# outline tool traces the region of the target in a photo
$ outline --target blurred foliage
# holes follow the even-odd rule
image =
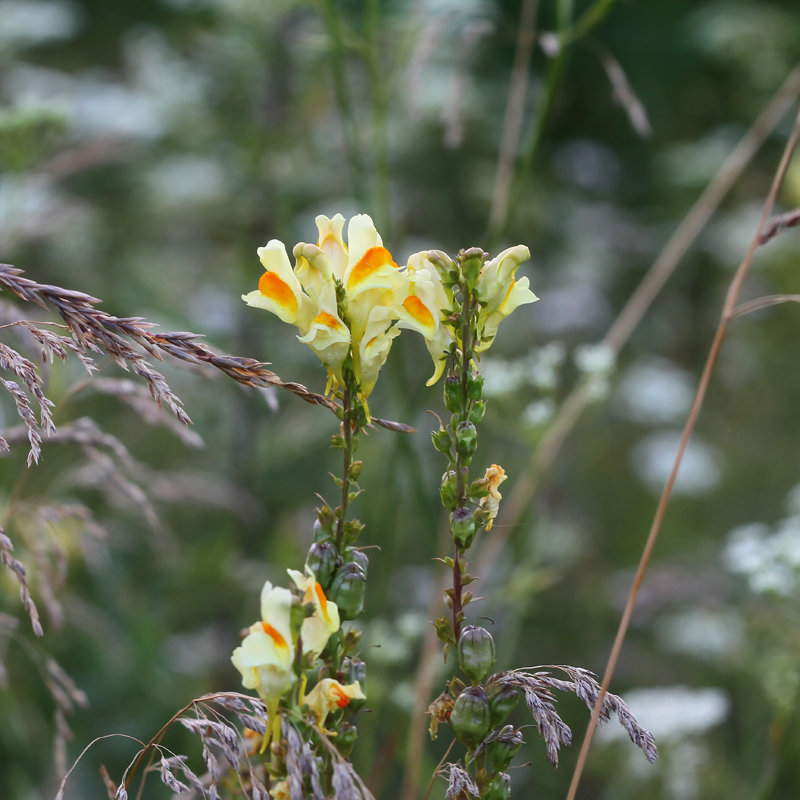
[[[557,405],[581,376],[598,369],[596,401],[575,429],[481,588],[504,666],[569,663],[601,670],[732,270],[745,251],[787,131],[786,122],[771,136],[650,310],[616,364],[602,364],[581,346],[598,341],[686,211],[792,67],[800,32],[800,9],[794,0],[700,2],[539,2],[538,34],[559,30],[566,45],[558,55],[534,49],[508,222],[490,231],[488,222],[521,8],[520,0],[421,0],[417,2],[261,0],[0,0],[0,257],[36,279],[94,294],[112,314],[145,316],[168,328],[201,331],[218,349],[271,362],[279,376],[323,390],[324,370],[284,325],[241,304],[261,273],[254,250],[269,239],[308,240],[316,213],[371,213],[397,262],[419,248],[501,247],[523,241],[535,255],[528,272],[541,302],[514,315],[481,366],[498,377],[476,463],[502,462],[514,488]],[[75,364],[51,368],[48,383],[59,426],[88,415],[129,449],[137,466],[118,467],[148,500],[116,491],[111,478],[81,472],[86,453],[75,445],[46,445],[41,465],[26,471],[22,447],[0,462],[4,525],[30,569],[34,597],[43,609],[44,640],[33,639],[11,575],[1,575],[0,796],[23,800],[53,796],[59,770],[95,738],[117,732],[147,740],[178,707],[206,691],[238,688],[229,654],[257,606],[258,588],[301,562],[310,541],[315,492],[334,494],[327,473],[339,460],[326,446],[336,418],[289,396],[243,390],[221,377],[163,367],[206,445],[200,450],[145,422],[117,397],[95,392]],[[778,524],[797,474],[799,372],[785,343],[797,340],[797,308],[785,305],[734,322],[702,414],[681,491],[672,502],[613,689],[685,687],[691,709],[695,690],[718,689],[714,714],[647,719],[663,753],[655,767],[610,739],[598,742],[579,796],[586,798],[795,798],[798,790],[798,620],[791,596],[751,593],[721,555],[730,529],[750,521]],[[413,437],[375,430],[362,444],[364,494],[355,505],[373,552],[364,640],[371,714],[363,715],[355,762],[378,798],[395,798],[403,776],[414,675],[437,577],[438,485],[442,464],[427,438],[441,397],[424,386],[430,365],[422,343],[403,336],[370,403],[375,414],[417,426]],[[798,232],[790,232],[759,253],[746,296],[797,291]],[[66,797],[103,797],[98,764],[119,776],[137,748],[129,739],[105,739],[91,749],[70,780]],[[576,753],[568,751],[554,774],[536,742],[521,753],[514,779],[517,796],[548,797],[564,793]],[[88,696],[69,716],[68,755],[53,754],[55,704],[45,676],[51,654]],[[654,135],[642,139],[613,97],[603,58],[614,57],[648,114]],[[89,509],[103,537],[70,518],[43,520],[37,509],[67,501]],[[800,161],[796,156],[781,201],[787,208],[800,202]],[[447,743],[427,744],[420,796]],[[577,738],[586,721],[582,710],[562,701]],[[196,744],[176,731],[169,746],[196,755]],[[168,796],[154,778],[147,797]],[[49,552],[59,552],[60,564],[43,570]],[[14,425],[13,408],[2,407],[3,425]],[[41,602],[52,587],[60,602]]]

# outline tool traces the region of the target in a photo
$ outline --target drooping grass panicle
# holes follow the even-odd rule
[[[14,548],[13,542],[4,530],[0,529],[0,562],[14,574],[20,587],[20,598],[29,617],[35,634],[40,638],[44,635],[37,607],[31,595],[25,568],[22,563],[12,555]]]
[[[480,798],[480,792],[478,787],[470,775],[460,764],[450,762],[444,766],[443,771],[447,772],[448,787],[446,793],[447,800],[465,800],[469,797]]]
[[[593,710],[600,692],[600,685],[595,675],[586,669],[569,666],[556,666],[539,669],[533,672],[522,669],[512,670],[494,675],[489,682],[515,687],[522,691],[529,710],[539,726],[539,731],[546,743],[548,758],[555,766],[558,760],[558,751],[561,744],[570,744],[571,731],[560,718],[556,710],[552,691],[557,690],[574,694],[584,702],[588,709]],[[606,723],[614,712],[634,744],[640,748],[649,762],[653,763],[659,754],[652,734],[638,723],[629,708],[619,696],[606,692],[599,719]],[[549,670],[558,670],[566,675],[567,679],[555,677]]]
[[[209,364],[240,383],[255,387],[283,387],[310,403],[322,405],[335,410],[336,404],[328,398],[310,391],[298,383],[285,383],[262,363],[254,359],[217,354],[200,342],[201,335],[189,332],[152,333],[153,324],[140,317],[117,317],[95,307],[101,300],[84,293],[39,283],[22,276],[22,271],[10,265],[0,263],[0,285],[25,300],[46,308],[52,306],[64,320],[81,350],[108,354],[119,364],[143,378],[157,403],[165,402],[181,422],[190,422],[181,402],[171,390],[161,374],[152,369],[137,346],[159,360],[166,354],[180,361],[198,365]]]

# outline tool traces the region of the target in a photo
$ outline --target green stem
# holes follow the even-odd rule
[[[344,440],[340,506],[337,512],[337,524],[335,542],[337,552],[341,554],[343,546],[344,523],[346,519],[350,492],[350,471],[352,462],[353,442],[351,391],[347,386],[343,390],[342,410],[343,408],[342,435]]]
[[[463,302],[461,324],[461,358],[459,366],[460,376],[461,402],[460,416],[463,423],[469,420],[471,402],[468,395],[468,383],[471,355],[471,334],[472,318],[475,302],[469,289],[466,285],[462,287]],[[462,554],[456,544],[453,563],[452,612],[454,642],[458,642],[461,630],[461,622],[460,617],[463,610],[462,596],[461,565]],[[459,510],[467,507],[467,487],[468,467],[464,462],[464,456],[459,452],[456,461],[456,482]]]

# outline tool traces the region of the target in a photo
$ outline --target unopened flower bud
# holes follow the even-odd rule
[[[469,548],[474,540],[476,532],[476,524],[473,514],[468,507],[460,507],[451,513],[451,533],[456,544],[461,550],[465,550]]]
[[[516,688],[500,684],[495,684],[489,691],[489,696],[491,716],[491,726],[494,727],[504,723],[510,712],[514,709],[518,702],[519,694]]]
[[[463,690],[456,699],[449,720],[455,736],[462,743],[473,749],[480,743],[490,729],[490,714],[488,698],[484,689],[480,686],[470,686]]]
[[[431,263],[433,264],[443,281],[449,278],[456,270],[456,265],[449,255],[440,250],[429,250],[426,254]]]
[[[495,662],[495,646],[492,635],[483,627],[469,625],[462,629],[458,642],[458,660],[461,670],[475,683],[482,681],[488,676]]]
[[[313,542],[308,552],[305,564],[313,573],[317,581],[325,592],[328,589],[332,578],[340,560],[333,543],[329,541]]]
[[[508,800],[511,796],[511,780],[509,775],[504,772],[500,772],[491,778],[485,790],[481,796],[483,800]]]
[[[523,736],[519,730],[515,730],[512,725],[506,725],[497,735],[495,739],[489,744],[486,750],[489,759],[495,771],[501,772],[506,770],[514,757],[524,742]]]
[[[488,255],[480,248],[474,247],[461,252],[459,257],[461,272],[469,288],[474,289],[477,283],[478,277]]]
[[[445,379],[444,388],[444,399],[445,407],[452,413],[457,412],[461,407],[463,398],[461,388],[461,384],[459,380],[456,376],[449,376]]]
[[[361,567],[356,562],[349,562],[342,565],[336,573],[328,594],[329,599],[336,603],[341,620],[351,620],[356,618],[363,612],[366,586],[366,577]]]
[[[455,434],[457,452],[463,456],[467,457],[471,457],[474,453],[477,446],[477,431],[475,425],[470,422],[461,422],[456,429]]]

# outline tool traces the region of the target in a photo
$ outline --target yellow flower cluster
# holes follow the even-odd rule
[[[261,619],[250,627],[241,645],[234,650],[231,660],[242,676],[244,688],[256,690],[265,703],[269,722],[267,739],[278,736],[280,720],[277,712],[281,699],[297,681],[294,665],[299,641],[302,655],[315,658],[322,652],[330,637],[341,626],[337,605],[328,599],[312,573],[287,570],[300,596],[300,605],[307,607],[309,613],[303,619],[298,632],[292,629],[292,610],[295,601],[289,588],[273,586],[268,580],[264,585],[261,594]],[[305,699],[318,724],[322,725],[331,709],[344,707],[352,699],[365,699],[358,682],[345,686],[326,679],[320,682]]]
[[[384,245],[369,215],[351,217],[344,239],[345,218],[339,213],[332,218],[317,216],[318,239],[316,244],[300,243],[293,248],[295,264],[292,268],[284,243],[274,239],[257,251],[265,271],[256,290],[242,296],[249,305],[265,309],[298,328],[300,341],[308,345],[327,366],[332,380],[341,385],[343,366],[349,355],[362,399],[369,397],[395,338],[402,328],[414,329],[424,337],[436,368],[429,385],[439,379],[444,367],[442,356],[454,338],[453,329],[442,316],[442,311],[451,307],[453,297],[445,287],[436,266],[436,252],[421,252],[410,256],[404,268],[397,265]],[[530,291],[527,278],[515,280],[516,269],[531,256],[527,248],[518,244],[483,265],[475,290],[481,306],[477,324],[482,333],[480,351],[488,348],[500,322],[516,308],[538,298]]]

